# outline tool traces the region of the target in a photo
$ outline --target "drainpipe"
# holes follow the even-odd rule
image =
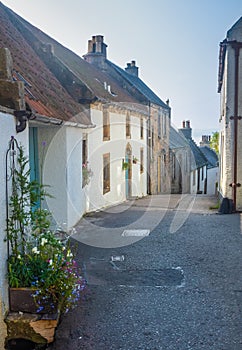
[[[234,209],[236,212],[237,192],[237,187],[239,187],[242,185],[239,183],[237,183],[237,172],[238,140],[238,120],[241,120],[242,118],[241,116],[238,116],[238,110],[239,88],[239,62],[240,50],[242,47],[242,42],[233,41],[229,41],[226,43],[230,44],[234,51],[235,55],[235,68],[234,75],[235,73],[234,80],[234,116],[230,116],[230,120],[234,120],[234,140],[233,161],[233,183],[229,185],[232,189],[232,193]]]
[[[151,144],[151,124],[150,126],[151,110],[150,101],[148,101],[148,113],[147,130],[147,194],[151,194],[151,183],[150,174],[151,170],[150,168],[150,164],[151,148],[150,150]]]

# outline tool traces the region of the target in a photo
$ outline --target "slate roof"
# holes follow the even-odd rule
[[[237,29],[241,31],[242,29],[242,15],[235,23],[227,32],[226,38],[220,43],[219,56],[218,75],[218,88],[217,92],[220,93],[221,91],[223,80],[224,70],[225,64],[225,60],[228,42],[231,40],[235,40],[228,37],[232,36],[233,38],[233,31]]]
[[[191,149],[192,154],[194,158],[194,161],[191,161],[191,164],[192,170],[203,167],[203,166],[207,165],[207,160],[200,149],[192,138],[188,139],[187,139]]]
[[[110,68],[114,69],[121,77],[138,90],[140,94],[144,96],[144,101],[140,101],[143,102],[150,102],[157,105],[162,107],[170,111],[170,107],[165,103],[147,86],[139,77],[134,75],[127,72],[110,61],[106,60]]]
[[[175,127],[170,126],[169,144],[170,149],[172,150],[189,147],[189,144],[185,137],[174,128]]]
[[[207,146],[201,146],[200,149],[205,157],[206,157],[208,164],[208,169],[216,167],[218,167],[218,157],[215,151],[209,147]]]
[[[184,136],[189,134],[184,133],[186,134],[184,135],[182,131],[183,130],[186,132],[186,131],[192,129],[187,129],[186,127],[185,129],[179,129],[179,133],[181,133],[186,139],[190,147],[191,151],[192,158],[191,159],[191,170],[194,170],[202,167],[207,165],[208,163],[207,159],[206,158],[191,136],[187,137]]]
[[[132,104],[139,102],[126,91],[119,86],[113,78],[86,62],[80,57],[37,28],[32,25],[4,5],[0,1],[0,47],[6,47],[10,50],[13,60],[15,75],[15,79],[26,82],[26,101],[30,107],[38,113],[43,114],[48,117],[54,117],[63,120],[69,120],[86,125],[91,125],[89,115],[86,110],[86,104],[93,102],[96,100],[116,102],[126,102]],[[111,86],[111,93],[104,88],[105,84]]]

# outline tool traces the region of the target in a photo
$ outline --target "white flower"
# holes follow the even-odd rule
[[[20,254],[16,257],[19,259],[21,259],[21,255]]]
[[[33,253],[35,254],[39,254],[40,253],[37,248],[38,247],[34,247],[32,250]]]
[[[49,265],[52,265],[53,264],[53,260],[51,258],[49,261]]]
[[[45,238],[42,238],[41,241],[41,246],[43,246],[49,241]]]
[[[70,250],[68,250],[67,255],[67,257],[73,257],[73,255]]]

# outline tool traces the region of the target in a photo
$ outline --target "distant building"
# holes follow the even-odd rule
[[[228,198],[232,200],[234,205],[235,210],[242,210],[242,123],[242,66],[242,16],[228,31],[225,39],[220,44],[218,82],[218,91],[220,94],[221,103],[220,116],[220,159],[219,192],[222,198]]]
[[[137,102],[136,109],[146,105],[148,111],[148,115],[146,127],[147,129],[147,155],[145,167],[148,174],[148,178],[147,189],[149,194],[166,193],[170,193],[169,159],[169,145],[170,119],[171,109],[169,105],[169,101],[164,102],[143,82],[139,76],[139,69],[136,65],[136,61],[132,60],[131,63],[127,63],[127,67],[123,69],[107,59],[107,46],[102,35],[97,35],[92,37],[88,42],[88,52],[83,56],[85,61],[96,67],[101,71],[108,75],[112,79],[123,89],[133,97]],[[107,89],[113,89],[108,84]]]
[[[191,149],[189,143],[182,133],[180,133],[171,125],[169,143],[170,147],[170,165],[171,187],[171,194],[182,193],[190,193],[190,180],[191,172],[190,174],[191,160]]]
[[[200,149],[207,160],[207,187],[206,194],[211,195],[217,195],[218,180],[219,166],[218,157],[215,151],[205,144],[204,146],[200,146]]]
[[[186,139],[190,147],[190,172],[191,170],[190,179],[190,193],[197,194],[207,193],[207,160],[195,142],[192,137],[192,129],[190,125],[190,121],[188,120],[182,122],[182,128],[179,129],[179,131]]]
[[[201,147],[206,146],[210,147],[211,136],[209,135],[202,135],[202,139],[199,144],[200,146]]]

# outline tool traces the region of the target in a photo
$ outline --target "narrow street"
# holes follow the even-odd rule
[[[79,223],[73,236],[78,243],[78,261],[83,268],[84,275],[87,280],[87,286],[82,300],[77,308],[71,311],[62,318],[56,333],[56,340],[49,348],[55,350],[137,350],[242,350],[242,321],[241,317],[242,307],[242,243],[241,214],[218,215],[217,210],[208,209],[216,203],[216,198],[201,195],[196,197],[188,196],[175,196],[154,196],[127,202],[121,205],[85,217]]]

